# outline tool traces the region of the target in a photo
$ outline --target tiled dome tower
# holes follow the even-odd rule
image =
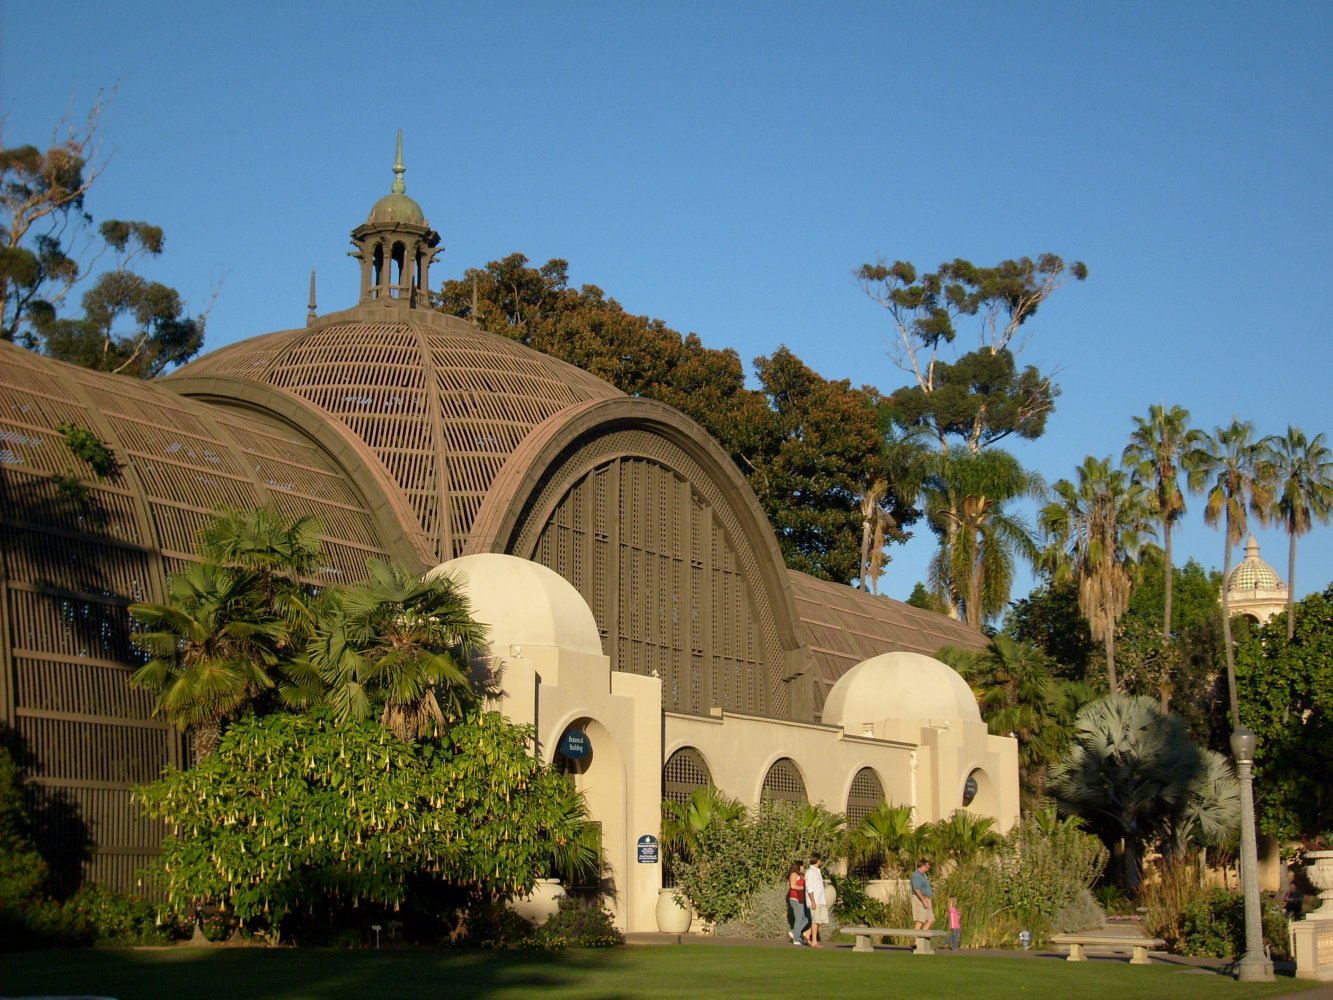
[[[1275,614],[1285,609],[1288,589],[1271,566],[1260,557],[1258,543],[1252,534],[1247,541],[1245,559],[1232,571],[1228,583],[1228,605],[1233,615],[1243,614],[1262,624],[1266,622]]]

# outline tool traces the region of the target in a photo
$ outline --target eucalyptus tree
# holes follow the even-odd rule
[[[398,567],[376,560],[368,561],[369,581],[322,594],[315,632],[309,646],[308,663],[327,687],[325,698],[339,720],[365,718],[378,709],[381,722],[405,742],[439,733],[446,722],[458,718],[476,702],[467,671],[468,658],[485,638],[486,628],[472,620],[469,600],[455,581],[445,574],[423,580]]]
[[[1162,635],[1165,648],[1171,646],[1173,631],[1173,574],[1172,529],[1186,511],[1185,499],[1180,487],[1180,465],[1188,444],[1189,412],[1178,406],[1167,407],[1163,404],[1151,404],[1147,417],[1134,416],[1134,427],[1122,458],[1130,466],[1135,480],[1149,489],[1149,498],[1160,527],[1165,575]]]
[[[1216,428],[1213,433],[1194,432],[1184,462],[1191,491],[1205,494],[1205,522],[1211,526],[1223,525],[1224,549],[1222,592],[1222,622],[1232,729],[1240,725],[1238,707],[1228,589],[1230,581],[1232,549],[1248,532],[1248,518],[1251,514],[1263,524],[1273,508],[1274,468],[1264,442],[1255,439],[1252,424],[1234,418],[1230,425]]]
[[[1288,596],[1287,601],[1287,636],[1289,640],[1294,636],[1296,542],[1298,537],[1309,532],[1314,521],[1327,525],[1333,512],[1333,452],[1327,446],[1322,432],[1309,439],[1301,429],[1289,425],[1286,434],[1267,438],[1267,449],[1275,471],[1276,487],[1280,492],[1276,499],[1275,512],[1289,538]]]
[[[1093,639],[1103,641],[1107,662],[1108,681],[1113,694],[1120,691],[1115,662],[1115,624],[1128,608],[1132,582],[1130,567],[1150,526],[1150,502],[1147,489],[1106,459],[1088,456],[1077,470],[1077,483],[1060,479],[1053,488],[1055,498],[1040,512],[1040,521],[1048,541],[1047,560],[1057,581],[1070,577],[1077,579],[1079,610],[1088,623]]]
[[[1040,553],[1027,524],[1004,507],[1021,498],[1041,499],[1045,485],[1039,474],[1024,469],[1015,457],[1001,450],[992,449],[974,455],[958,451],[936,453],[923,485],[923,504],[930,526],[941,542],[930,564],[931,584],[944,598],[950,614],[979,629],[1007,605],[1017,558],[1035,561]]]

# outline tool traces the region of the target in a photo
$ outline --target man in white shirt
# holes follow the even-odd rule
[[[826,903],[825,886],[821,870],[822,860],[820,855],[816,854],[811,857],[810,865],[805,873],[805,884],[811,924],[808,933],[810,947],[822,948],[819,939],[819,927],[829,922],[829,912]]]

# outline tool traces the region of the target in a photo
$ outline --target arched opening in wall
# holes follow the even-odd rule
[[[371,297],[378,297],[380,287],[384,282],[385,275],[384,270],[385,264],[383,243],[377,243],[374,248],[372,259],[372,282]]]
[[[981,768],[975,768],[968,775],[963,783],[960,801],[961,807],[976,815],[998,817],[996,796],[993,781]]]
[[[391,279],[394,286],[390,293],[391,297],[401,297],[401,290],[405,282],[406,247],[402,242],[395,242],[392,247],[392,259],[393,265],[391,273]]]
[[[804,804],[809,801],[804,781],[798,768],[790,758],[779,758],[770,768],[765,776],[761,791],[761,799],[768,800],[786,801]]]
[[[695,790],[712,786],[711,773],[701,753],[693,747],[683,747],[670,755],[663,768],[663,799],[683,807]],[[663,888],[673,888],[676,884],[672,851],[668,849],[663,860]]]
[[[568,888],[601,896],[616,915],[618,926],[624,927],[626,901],[620,887],[628,870],[628,821],[625,797],[625,767],[622,754],[610,731],[600,723],[590,718],[580,718],[567,723],[554,750],[553,763],[583,795],[604,856],[605,867],[595,884],[573,885]]]
[[[866,817],[885,801],[885,791],[877,773],[871,767],[862,767],[854,777],[849,790],[845,814],[847,832],[854,834]],[[854,865],[849,873],[859,878],[870,879],[879,877],[879,866],[865,862]]]
[[[663,798],[674,802],[683,803],[689,799],[691,793],[697,788],[712,786],[711,773],[701,753],[693,747],[683,747],[672,754],[665,763],[663,770]]]

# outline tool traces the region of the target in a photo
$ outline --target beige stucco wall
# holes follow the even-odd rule
[[[765,775],[774,762],[785,757],[791,759],[801,774],[810,801],[839,812],[845,810],[852,781],[863,766],[875,771],[890,801],[913,806],[917,824],[945,818],[962,805],[963,786],[970,772],[982,771],[981,790],[969,810],[995,819],[998,830],[1007,832],[1017,821],[1019,813],[1016,740],[990,735],[982,724],[897,721],[863,726],[861,733],[850,733],[839,727],[721,714],[706,718],[666,713],[665,757],[687,746],[697,749],[708,765],[715,786],[752,807],[759,802]]]
[[[591,613],[575,589],[548,568],[509,555],[489,554],[464,557],[436,568],[458,579],[470,597],[475,618],[490,628],[488,648],[476,663],[490,672],[496,687],[492,703],[513,722],[533,725],[542,759],[551,762],[561,736],[572,726],[585,731],[593,749],[574,775],[593,818],[601,823],[607,866],[604,900],[619,927],[630,932],[656,930],[655,908],[661,881],[661,863],[639,863],[636,843],[645,835],[660,838],[663,763],[670,754],[688,745],[703,755],[715,786],[751,807],[759,802],[766,773],[777,760],[789,757],[801,773],[809,800],[838,813],[846,809],[852,781],[863,767],[874,770],[892,803],[913,805],[917,824],[945,818],[961,805],[967,775],[977,772],[980,789],[969,810],[994,818],[1000,832],[1012,828],[1019,814],[1016,740],[989,735],[974,706],[944,699],[891,698],[875,709],[876,714],[898,704],[939,704],[968,718],[864,720],[859,714],[847,728],[722,713],[701,717],[662,712],[660,680],[611,670]],[[925,674],[899,671],[900,683],[926,684],[932,670],[936,686],[959,688],[942,664],[930,660]],[[861,671],[861,683],[881,696],[872,671]],[[972,697],[963,685],[953,694],[966,703]],[[847,711],[869,704],[857,694]]]

